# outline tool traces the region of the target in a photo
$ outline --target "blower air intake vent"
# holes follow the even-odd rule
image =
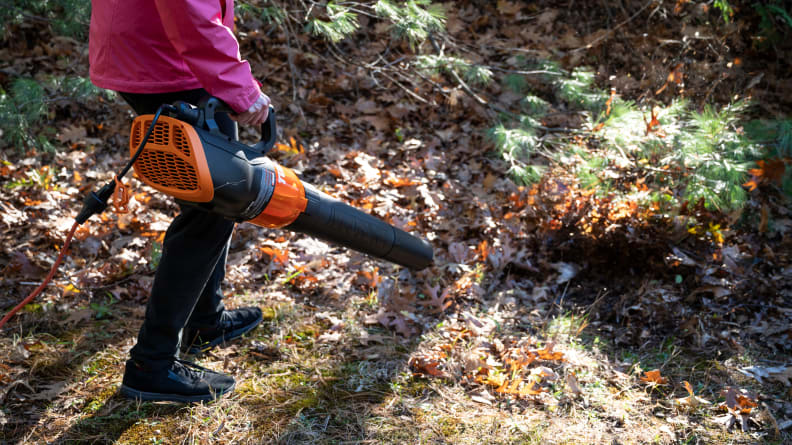
[[[200,139],[194,128],[184,122],[165,116],[160,116],[140,156],[134,165],[137,176],[145,183],[160,191],[179,199],[194,202],[210,202],[214,195],[213,185]],[[134,120],[130,136],[130,152],[135,152],[153,120],[153,115],[143,115]]]
[[[170,152],[153,149],[147,149],[141,155],[135,165],[136,172],[141,177],[161,187],[174,188],[183,191],[199,191],[199,186],[198,177],[195,168],[187,162]]]

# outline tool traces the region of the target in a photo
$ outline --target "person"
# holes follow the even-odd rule
[[[229,105],[237,113],[217,115],[218,126],[225,135],[238,139],[237,123],[259,126],[267,119],[270,101],[252,75],[249,63],[241,59],[238,42],[233,34],[234,0],[92,0],[89,40],[90,77],[95,85],[118,92],[137,114],[153,114],[160,105],[181,101],[194,104],[211,94]],[[235,382],[231,376],[204,368],[179,358],[180,351],[195,353],[239,337],[255,328],[262,320],[261,310],[255,306],[228,310],[223,305],[221,287],[230,240],[235,223],[216,215],[183,206],[165,234],[161,258],[148,299],[144,320],[126,366],[120,391],[123,396],[143,400],[161,400],[181,402],[210,401],[233,390]]]

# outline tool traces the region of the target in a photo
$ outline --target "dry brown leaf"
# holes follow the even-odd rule
[[[544,366],[540,366],[532,369],[530,373],[533,376],[538,380],[545,380],[551,382],[557,380],[559,376],[556,372],[549,368]]]
[[[720,419],[729,429],[738,419],[740,422],[741,428],[744,432],[748,432],[748,418],[752,415],[752,410],[758,406],[757,397],[756,395],[745,390],[730,387],[721,393],[725,398],[725,402],[720,405],[720,407],[729,413]]]
[[[416,376],[429,376],[445,378],[449,377],[446,373],[437,368],[442,364],[440,360],[444,355],[431,355],[429,356],[417,356],[413,357],[409,360],[408,364]]]
[[[757,161],[758,168],[748,170],[752,176],[750,180],[743,184],[743,186],[748,187],[749,191],[753,191],[760,185],[766,183],[771,183],[780,184],[786,170],[786,163],[789,161],[785,159],[774,159],[770,160],[761,160]]]
[[[72,310],[69,315],[65,321],[66,324],[76,324],[89,319],[93,316],[94,311],[90,309],[81,309],[77,310]]]
[[[549,342],[544,348],[540,350],[535,350],[531,352],[537,355],[540,360],[555,361],[564,361],[564,354],[561,352],[553,352],[554,342]]]
[[[580,389],[575,373],[570,371],[567,375],[565,381],[566,379],[566,384],[568,388],[572,391],[573,395],[578,396],[582,394],[582,390]]]
[[[647,119],[646,116],[643,117],[646,127],[645,135],[648,136],[649,134],[654,132],[657,133],[659,129],[660,123],[658,119],[658,113],[654,107],[650,112],[650,119]],[[660,133],[658,136],[662,136]]]
[[[398,188],[416,185],[420,184],[420,183],[409,178],[404,178],[388,177],[384,182],[389,185],[393,187]]]
[[[87,132],[84,126],[73,125],[72,126],[68,126],[62,129],[56,137],[60,142],[67,143],[71,143],[78,142],[82,140],[87,136]]]
[[[649,383],[657,385],[663,385],[668,384],[668,379],[662,376],[659,369],[653,370],[644,372],[644,376],[640,377],[640,380]]]
[[[518,13],[525,5],[518,2],[512,2],[505,0],[497,0],[497,10],[501,13],[505,15],[514,15]]]
[[[676,400],[677,404],[682,407],[694,408],[701,405],[708,405],[712,403],[702,398],[695,395],[691,384],[687,381],[683,381],[683,384],[689,395],[688,397],[678,398]]]

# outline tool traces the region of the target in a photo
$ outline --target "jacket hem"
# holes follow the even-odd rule
[[[182,79],[164,82],[162,81],[144,81],[126,82],[109,79],[91,75],[91,80],[97,87],[121,92],[143,94],[153,94],[174,92],[202,88],[202,86],[197,79]]]

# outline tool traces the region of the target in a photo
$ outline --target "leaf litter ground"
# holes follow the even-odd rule
[[[233,374],[239,382],[235,395],[209,405],[135,404],[116,395],[127,353],[134,342],[164,231],[176,208],[171,201],[131,178],[134,196],[128,216],[107,213],[84,226],[58,279],[0,338],[0,419],[3,441],[26,443],[85,441],[95,442],[352,443],[753,443],[790,441],[790,327],[789,221],[785,202],[774,196],[756,197],[747,211],[772,213],[774,230],[731,230],[719,241],[688,233],[685,227],[657,227],[642,210],[595,197],[561,169],[551,171],[534,187],[517,187],[482,132],[489,126],[487,111],[471,97],[446,92],[458,85],[440,78],[416,84],[412,92],[429,103],[349,62],[374,59],[381,30],[375,27],[357,36],[361,44],[329,48],[346,52],[320,59],[325,44],[305,36],[275,33],[262,51],[263,40],[247,38],[242,46],[280,110],[284,134],[274,156],[320,188],[409,231],[427,236],[436,248],[437,266],[415,274],[295,235],[240,224],[228,260],[228,305],[258,304],[265,308],[265,323],[243,341],[197,358],[204,365]],[[759,58],[740,54],[743,41],[681,39],[712,29],[690,29],[695,9],[664,20],[638,2],[624,2],[624,12],[589,6],[569,10],[550,5],[501,1],[448,3],[450,36],[480,60],[497,65],[515,46],[575,66],[598,66],[600,81],[627,97],[680,94],[674,55],[689,54],[686,89],[703,101],[725,102],[748,86],[770,112],[789,111],[777,71],[768,71],[762,83],[752,86]],[[46,273],[76,210],[76,199],[123,164],[130,113],[123,104],[96,100],[79,107],[58,107],[50,118],[62,144],[56,154],[2,153],[2,307],[11,307]],[[35,49],[14,45],[14,71],[31,74]],[[558,112],[545,127],[576,127],[577,119]],[[513,99],[493,85],[486,92],[507,107]],[[725,66],[738,53],[744,60],[733,72]],[[70,67],[87,65],[78,50]],[[283,65],[292,56],[294,69]]]

